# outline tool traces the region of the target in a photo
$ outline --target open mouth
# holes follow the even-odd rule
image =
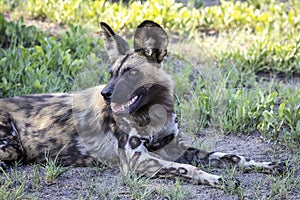
[[[141,101],[142,97],[142,95],[134,95],[130,100],[126,102],[121,104],[115,103],[111,103],[111,108],[112,110],[115,114],[120,113],[130,113],[136,109],[139,105]]]

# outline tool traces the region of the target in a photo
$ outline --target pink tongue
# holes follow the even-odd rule
[[[113,112],[115,113],[120,111],[122,107],[122,104],[117,104],[113,106],[111,106]]]

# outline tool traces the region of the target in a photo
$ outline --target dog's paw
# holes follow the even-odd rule
[[[275,175],[282,174],[289,170],[292,167],[286,162],[271,162],[264,167],[263,172]]]
[[[225,178],[221,177],[219,178],[214,181],[209,183],[209,185],[213,186],[213,187],[225,190],[229,190],[234,189],[234,190],[239,187],[241,183],[240,182],[237,178]]]

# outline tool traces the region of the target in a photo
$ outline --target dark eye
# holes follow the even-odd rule
[[[129,67],[129,68],[124,69],[123,74],[124,74],[129,71],[131,71],[132,68]]]

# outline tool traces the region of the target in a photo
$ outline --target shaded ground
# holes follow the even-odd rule
[[[212,134],[205,139],[204,145],[211,146],[213,140],[217,143],[213,150],[224,151],[236,153],[250,157],[259,161],[268,160],[288,160],[293,166],[294,172],[290,172],[286,175],[281,177],[263,174],[254,172],[248,173],[241,173],[240,171],[224,169],[225,170],[212,170],[212,173],[222,174],[226,177],[237,177],[241,182],[241,186],[235,191],[229,188],[227,192],[207,186],[201,185],[194,185],[182,182],[181,183],[171,180],[139,178],[134,176],[130,178],[122,175],[118,169],[112,169],[108,167],[78,168],[70,168],[63,174],[53,181],[45,181],[45,172],[43,168],[27,165],[18,167],[15,171],[14,169],[7,173],[9,176],[13,177],[17,175],[18,179],[12,187],[18,188],[23,183],[25,191],[23,199],[109,199],[206,199],[218,199],[223,200],[230,199],[281,199],[280,195],[287,195],[287,199],[300,199],[300,189],[293,188],[293,186],[290,182],[296,181],[296,177],[300,176],[300,161],[299,156],[291,155],[284,149],[267,142],[256,136],[220,136],[217,134]],[[286,184],[286,192],[275,190],[278,184]],[[289,178],[287,182],[285,180],[289,176],[294,176]],[[280,190],[283,190],[282,185],[279,185]]]

